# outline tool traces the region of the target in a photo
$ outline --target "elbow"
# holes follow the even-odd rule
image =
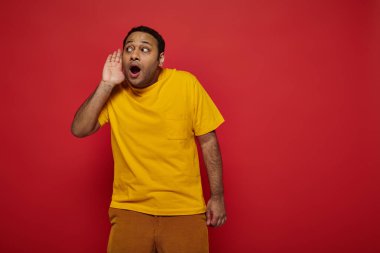
[[[75,121],[75,119],[72,123],[71,128],[71,132],[75,137],[80,138],[82,138],[91,135],[97,131],[100,127],[99,123],[97,122],[93,123],[85,122]]]
[[[85,134],[72,127],[71,130],[72,135],[78,138],[82,138],[86,136]]]
[[[71,131],[72,135],[78,138],[83,138],[87,136],[89,136],[81,133],[75,132],[72,131],[72,133]]]
[[[72,135],[78,138],[82,138],[88,136],[89,134],[88,132],[84,131],[78,127],[73,123],[71,127],[71,131]]]

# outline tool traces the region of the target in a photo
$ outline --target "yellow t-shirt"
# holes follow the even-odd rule
[[[146,88],[140,90],[117,86],[102,111],[98,120],[101,126],[109,121],[111,128],[111,140],[114,162],[114,180],[111,207],[131,210],[154,215],[184,215],[201,213],[205,212],[205,205],[202,190],[197,149],[194,137],[215,130],[224,120],[222,116],[206,92],[195,77],[190,73],[173,69],[163,69],[157,82]]]

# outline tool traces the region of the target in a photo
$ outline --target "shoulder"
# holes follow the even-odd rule
[[[172,72],[172,79],[176,84],[181,83],[181,84],[189,87],[194,88],[200,85],[200,83],[195,75],[188,71],[183,70],[171,69],[170,69],[168,70]]]
[[[195,75],[191,73],[188,71],[183,70],[173,69],[166,68],[165,71],[166,72],[176,78],[180,78],[186,80],[192,80],[196,79]]]
[[[194,74],[190,73],[189,71],[181,70],[176,70],[176,73],[181,76],[187,78],[195,78]]]

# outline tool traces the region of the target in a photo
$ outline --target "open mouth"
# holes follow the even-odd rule
[[[137,66],[131,66],[130,69],[131,73],[134,74],[138,74],[140,72],[140,68]]]

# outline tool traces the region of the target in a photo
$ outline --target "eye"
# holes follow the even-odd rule
[[[129,53],[133,51],[133,47],[131,46],[129,46],[125,48],[125,51]]]
[[[140,50],[145,53],[151,52],[150,51],[150,49],[149,48],[145,48],[145,47]]]

